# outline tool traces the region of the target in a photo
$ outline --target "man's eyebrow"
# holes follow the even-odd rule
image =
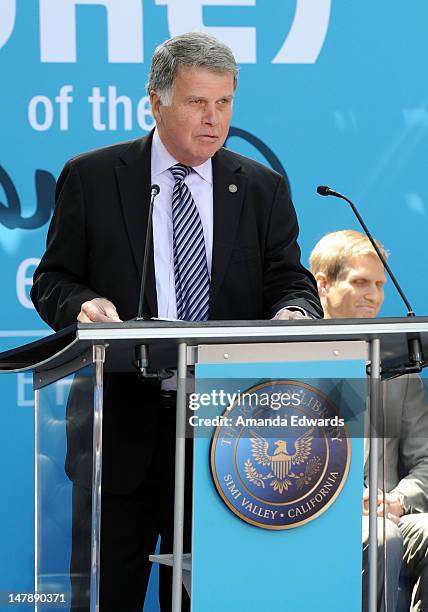
[[[194,95],[189,95],[184,98],[185,101],[198,100],[206,100],[206,98],[202,96]]]
[[[368,277],[363,275],[359,275],[351,278],[351,280],[356,281],[360,281],[371,282],[369,281],[373,280]],[[386,281],[386,279],[372,279],[377,283],[381,282],[384,284]]]
[[[196,95],[190,95],[185,98],[185,101],[195,100],[195,99],[199,100],[206,101],[209,99],[204,96]],[[225,99],[228,100],[232,100],[234,96],[233,94],[225,94],[227,95],[220,96],[216,99],[219,100]]]

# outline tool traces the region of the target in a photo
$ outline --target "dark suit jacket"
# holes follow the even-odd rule
[[[115,303],[120,318],[127,320],[136,317],[148,210],[151,170],[151,135],[135,141],[119,144],[84,154],[67,163],[58,181],[56,206],[48,234],[47,249],[35,274],[31,297],[42,318],[56,330],[75,322],[83,302],[101,296]],[[218,320],[271,318],[284,305],[302,307],[314,317],[323,316],[313,276],[300,264],[300,251],[297,244],[298,226],[294,209],[283,177],[259,163],[222,148],[213,158],[214,226],[209,318]],[[133,375],[115,375],[106,378],[103,479],[109,489],[131,490],[139,483],[150,460],[154,434],[159,426],[155,410],[142,409],[138,398],[148,390]],[[145,316],[157,316],[154,262],[151,254],[145,305]],[[79,428],[84,411],[76,409],[69,423],[69,431]],[[229,190],[231,183],[237,186],[236,193]]]

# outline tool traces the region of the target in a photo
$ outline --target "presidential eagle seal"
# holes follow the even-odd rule
[[[231,511],[246,522],[262,528],[279,530],[297,527],[317,517],[331,505],[339,494],[346,480],[349,470],[351,449],[348,431],[335,404],[323,393],[314,387],[299,381],[269,381],[241,393],[233,406],[228,408],[224,414],[227,418],[217,427],[213,435],[210,454],[211,470],[217,492]]]

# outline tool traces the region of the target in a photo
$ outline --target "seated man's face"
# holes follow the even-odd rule
[[[321,275],[316,275],[321,300],[326,318],[369,318],[376,317],[382,305],[384,298],[384,286],[386,279],[383,265],[376,255],[360,255],[350,259],[347,268],[336,281],[330,282]]]

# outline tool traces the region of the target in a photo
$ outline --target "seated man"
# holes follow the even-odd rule
[[[380,482],[384,484],[385,493],[378,489],[378,517],[386,516],[385,528],[387,557],[386,570],[386,589],[387,612],[396,611],[398,592],[398,580],[402,559],[404,572],[416,582],[412,595],[411,612],[428,612],[428,549],[428,462],[428,411],[423,384],[419,377],[408,375],[383,383],[383,401],[385,420],[385,432],[381,445],[381,455],[385,454],[385,471],[380,470]],[[358,231],[345,230],[327,234],[317,243],[310,256],[311,271],[316,278],[319,294],[326,318],[359,318],[376,317],[384,301],[384,286],[386,279],[383,265],[368,239]],[[368,487],[363,494],[363,568],[367,563],[368,517]],[[378,599],[378,610],[384,610],[383,599],[383,555],[380,549],[379,559],[380,575]],[[363,604],[367,608],[367,572],[363,569]],[[378,533],[380,548],[383,540],[383,526],[380,520]],[[365,475],[368,476],[368,453],[366,448],[365,457]],[[382,253],[386,256],[384,248],[378,243]]]

